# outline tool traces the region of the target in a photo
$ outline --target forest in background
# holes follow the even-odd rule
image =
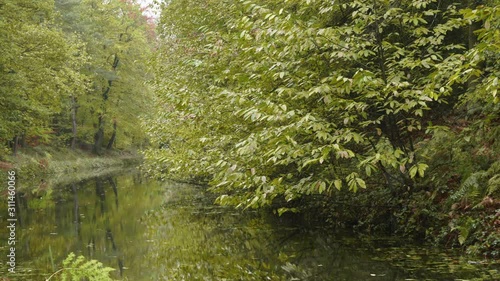
[[[450,247],[460,247],[468,253],[498,258],[500,242],[500,151],[499,138],[500,14],[499,1],[414,0],[410,1],[374,0],[335,1],[315,0],[263,1],[205,0],[201,1],[174,0],[163,3],[158,29],[158,47],[152,59],[155,112],[146,123],[152,145],[145,153],[147,171],[155,177],[181,179],[210,185],[210,189],[219,194],[218,203],[244,208],[266,208],[280,214],[301,213],[306,221],[315,221],[335,227],[349,227],[365,233],[386,233],[417,238]]]
[[[146,81],[151,78],[146,67],[155,42],[154,24],[151,19],[143,15],[143,10],[135,1],[125,0],[102,1],[98,0],[11,0],[0,2],[0,112],[0,160],[5,161],[8,156],[17,153],[18,148],[44,146],[59,148],[83,149],[99,155],[106,149],[128,149],[142,147],[146,142],[140,120],[150,109],[151,91]]]

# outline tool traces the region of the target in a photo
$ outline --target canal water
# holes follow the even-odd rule
[[[70,252],[97,260],[115,269],[112,274],[114,279],[135,281],[150,280],[312,280],[352,281],[365,280],[381,281],[390,280],[499,280],[498,265],[485,263],[481,260],[470,260],[450,251],[414,244],[393,238],[368,239],[346,233],[336,233],[322,229],[305,228],[291,220],[256,211],[244,211],[213,205],[214,197],[200,187],[172,182],[158,182],[144,179],[138,172],[128,172],[124,174],[104,176],[49,189],[42,186],[33,192],[17,195],[16,274],[9,274],[6,262],[9,249],[7,242],[8,237],[6,204],[2,203],[0,210],[0,251],[1,255],[0,280],[43,280],[59,269],[62,261]]]

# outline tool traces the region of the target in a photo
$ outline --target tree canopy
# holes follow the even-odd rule
[[[218,202],[248,208],[271,206],[280,212],[297,211],[304,207],[302,199],[311,198],[329,204],[338,203],[347,190],[369,196],[379,204],[397,204],[407,217],[416,216],[404,206],[412,196],[419,196],[419,202],[441,202],[443,193],[450,198],[445,205],[464,204],[464,197],[456,192],[475,177],[476,204],[498,193],[498,115],[499,37],[499,1],[451,1],[439,0],[397,1],[324,1],[320,0],[298,1],[201,1],[173,0],[163,5],[159,29],[159,48],[154,60],[156,112],[147,131],[155,145],[145,153],[150,162],[150,172],[162,177],[181,178],[210,183],[211,189],[219,194]],[[464,151],[473,155],[464,159]],[[464,223],[457,221],[457,229]]]

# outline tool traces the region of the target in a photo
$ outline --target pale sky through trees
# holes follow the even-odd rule
[[[151,6],[145,11],[143,13],[154,18],[158,18],[159,16],[159,8],[152,5],[154,1],[152,0],[137,0],[137,1],[143,8],[149,6],[147,5]]]

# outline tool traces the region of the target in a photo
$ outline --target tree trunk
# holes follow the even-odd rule
[[[14,138],[13,143],[13,155],[15,156],[17,155],[18,147],[19,137],[17,134]]]
[[[74,150],[76,146],[77,136],[77,122],[76,118],[77,112],[77,105],[74,96],[71,97],[72,101],[72,107],[71,111],[72,125],[72,132],[71,149]]]
[[[103,120],[102,114],[101,116],[100,114],[98,121],[98,129],[94,136],[94,145],[93,152],[96,154],[100,155],[104,137]]]
[[[104,130],[103,125],[104,121],[103,118],[103,114],[99,115],[98,129],[94,137],[95,140],[94,145],[94,153],[98,154],[99,155],[101,154],[101,150],[104,139]],[[108,100],[110,92],[113,82],[113,80],[108,80],[108,85],[107,87],[102,94],[103,102],[104,106]],[[116,71],[117,68],[120,60],[117,54],[114,54],[114,58],[112,66],[112,71]],[[114,130],[113,135],[107,147],[112,147],[115,137],[116,127],[116,123],[114,123]]]
[[[116,139],[116,137],[117,123],[115,119],[113,122],[113,132],[111,137],[107,145],[107,149],[109,150],[112,149],[113,146]]]
[[[26,146],[26,135],[27,134],[23,133],[20,138],[19,141],[19,145],[23,148],[27,147]]]

